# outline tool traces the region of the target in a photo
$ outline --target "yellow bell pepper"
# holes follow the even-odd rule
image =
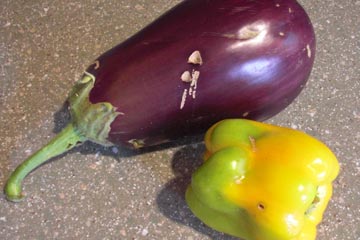
[[[296,130],[243,119],[231,119],[219,122],[209,129],[205,137],[206,151],[204,164],[193,174],[192,181],[186,192],[186,200],[193,213],[206,224],[219,231],[248,240],[313,240],[316,236],[316,227],[320,222],[332,194],[332,182],[339,173],[339,165],[335,156],[323,143],[304,133]]]

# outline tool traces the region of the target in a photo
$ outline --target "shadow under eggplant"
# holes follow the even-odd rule
[[[72,149],[68,152],[49,160],[46,163],[62,158],[66,155],[78,152],[85,155],[100,154],[104,156],[109,156],[120,162],[122,158],[134,156],[156,151],[164,150],[169,148],[180,147],[180,150],[175,153],[172,160],[172,169],[176,177],[169,181],[163,188],[158,195],[156,200],[158,208],[164,216],[176,222],[190,227],[212,239],[221,240],[233,240],[238,239],[216,231],[203,224],[198,218],[196,218],[188,207],[185,201],[185,192],[187,187],[190,183],[192,174],[202,163],[202,155],[204,151],[204,146],[202,143],[203,136],[193,136],[191,137],[185,137],[176,141],[155,146],[138,149],[130,149],[120,146],[116,146],[116,152],[113,147],[107,147],[88,141]],[[68,104],[65,102],[60,110],[54,114],[54,127],[53,132],[57,134],[72,120],[68,108]]]
[[[98,154],[105,156],[109,156],[115,158],[118,162],[122,158],[135,156],[151,152],[159,151],[167,149],[201,142],[203,137],[201,136],[193,136],[189,137],[184,137],[175,141],[170,142],[161,144],[156,146],[152,146],[146,147],[139,149],[132,149],[122,146],[117,145],[108,147],[95,143],[87,141],[71,150],[67,152],[70,153],[78,152],[85,155]],[[65,102],[62,106],[54,115],[54,125],[53,131],[56,135],[63,129],[71,122],[71,117],[67,102]],[[117,148],[114,152],[114,147]],[[57,157],[53,159],[57,159]]]

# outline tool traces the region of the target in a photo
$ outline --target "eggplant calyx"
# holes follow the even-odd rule
[[[8,200],[14,202],[18,202],[22,200],[24,196],[22,192],[22,181],[28,174],[36,168],[50,159],[66,152],[79,144],[88,140],[104,145],[112,145],[107,139],[110,129],[110,125],[119,114],[116,110],[110,103],[104,102],[92,104],[89,99],[89,94],[94,85],[95,77],[86,72],[82,79],[75,84],[68,99],[70,105],[70,109],[72,117],[72,121],[56,136],[46,145],[32,155],[17,167],[10,176],[4,188],[4,192]]]
[[[111,103],[107,102],[102,102],[94,104],[90,102],[89,97],[90,90],[94,87],[95,77],[91,74],[86,71],[82,79],[76,83],[71,92],[68,99],[70,106],[70,110],[72,118],[72,122],[78,131],[88,140],[105,146],[114,145],[109,141],[107,139],[111,129],[110,125],[121,112],[117,112],[115,107]]]

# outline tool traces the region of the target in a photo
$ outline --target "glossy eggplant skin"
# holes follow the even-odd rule
[[[242,117],[261,121],[273,116],[290,104],[304,87],[313,66],[315,49],[315,36],[311,22],[303,8],[294,0],[188,0],[182,2],[154,22],[132,37],[102,55],[86,70],[96,78],[94,87],[89,94],[91,103],[110,102],[121,114],[111,123],[111,130],[108,138],[112,143],[137,147],[148,146],[177,139],[182,136],[199,134],[221,119]],[[182,81],[181,76],[186,71],[199,71],[195,95],[191,83]],[[199,51],[202,58],[202,65],[188,63],[188,57],[195,51]]]

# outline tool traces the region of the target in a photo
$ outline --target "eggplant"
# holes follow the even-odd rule
[[[202,134],[214,123],[225,118],[246,118],[260,121],[270,118],[282,110],[294,100],[303,88],[311,72],[315,54],[315,37],[311,21],[302,7],[294,0],[185,0],[132,37],[98,57],[86,70],[80,81],[75,84],[68,98],[72,120],[67,127],[48,144],[33,155],[17,168],[10,177],[5,188],[6,197],[13,202],[22,199],[21,182],[28,173],[47,160],[62,153],[83,142],[88,140],[104,145],[116,144],[138,148],[155,145],[175,140],[181,137]]]

